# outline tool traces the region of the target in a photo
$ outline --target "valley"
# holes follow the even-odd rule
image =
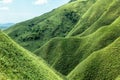
[[[120,41],[120,4],[120,0],[71,0],[66,4],[40,16],[34,18],[29,20],[18,23],[4,30],[0,30],[0,79],[3,80],[119,80],[120,78]]]

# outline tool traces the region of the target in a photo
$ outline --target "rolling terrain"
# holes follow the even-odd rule
[[[119,17],[116,21],[111,24],[112,25],[102,27],[92,34],[88,36],[82,37],[78,38],[80,37],[75,38],[77,37],[69,38],[56,38],[50,41],[39,49],[35,51],[36,55],[43,57],[43,59],[44,59],[53,67],[57,70],[61,72],[61,73],[67,75],[73,68],[74,70],[74,67],[86,58],[93,52],[103,48],[110,44],[120,36],[120,29],[119,25],[120,27],[119,21],[120,23],[120,19]],[[97,38],[95,37],[100,36]],[[103,34],[105,35],[102,35]]]
[[[34,51],[39,48],[45,43],[51,39],[51,38],[58,37],[65,37],[68,33],[74,26],[82,16],[93,3],[95,3],[96,0],[81,1],[79,0],[77,1],[75,1],[62,6],[56,9],[54,9],[54,10],[43,15],[27,21],[19,23],[12,27],[11,27],[5,31],[7,34],[22,46],[27,49],[33,52]]]
[[[119,15],[120,17],[119,11],[120,13],[119,7],[118,7],[114,10],[110,10],[112,9],[119,5],[119,1],[115,1],[111,2],[112,1],[108,0],[108,4],[101,0],[98,0],[85,14],[82,20],[81,18],[80,21],[83,20],[82,23],[83,21],[86,25],[87,23],[86,21],[84,22],[84,19],[88,19],[87,20],[91,19],[91,17],[92,16],[85,15],[91,12],[95,9],[96,13],[95,15],[93,15],[97,19],[94,26],[90,26],[91,30],[90,28],[91,31],[94,29],[95,30],[91,33],[87,32],[89,33],[89,35],[79,36],[82,34],[80,34],[76,36],[70,37],[68,33],[67,37],[62,39],[58,38],[53,39],[53,42],[52,40],[43,46],[39,49],[35,51],[35,54],[39,56],[41,56],[53,67],[60,72],[65,75],[66,75],[73,70],[76,66],[77,65],[86,58],[93,52],[103,48],[110,44],[116,39],[120,36],[120,30],[119,25],[120,27],[119,21],[120,23]],[[100,19],[95,16],[99,11],[99,10],[96,11],[97,6],[99,9],[99,7],[104,4],[107,4],[107,5],[105,5],[106,10],[101,9],[100,13],[101,12],[102,13],[100,17]],[[81,27],[81,24],[84,28],[86,27],[78,22],[77,26]],[[77,29],[75,25],[76,30],[80,30],[81,31],[83,29]],[[112,16],[110,15],[114,15],[116,16],[108,17],[106,16]],[[89,27],[85,30],[86,32],[89,28]],[[72,29],[70,33],[72,34]],[[110,2],[111,4],[108,5]],[[93,20],[94,18],[94,17],[92,17]],[[98,4],[100,5],[95,5]],[[107,24],[102,24],[105,23]],[[100,3],[101,1],[101,5]]]
[[[117,39],[111,44],[103,49],[100,50],[93,53],[87,58],[76,67],[68,76],[69,79],[72,80],[119,80],[120,68],[120,61],[119,63],[120,57],[120,45],[117,44],[120,44],[120,37]]]
[[[38,61],[40,56],[40,62],[39,66],[41,66],[41,64],[45,65],[47,62],[50,66],[46,65],[45,70],[43,66],[43,70],[47,71],[46,70],[46,69],[50,71],[50,74],[52,73],[53,76],[48,76],[49,74],[42,74],[42,71],[39,71],[39,67],[37,68],[39,72],[34,74],[38,74],[45,75],[45,80],[49,79],[52,80],[64,80],[64,77],[61,77],[61,74],[67,77],[66,78],[66,79],[71,80],[119,80],[120,78],[120,61],[119,63],[120,57],[120,6],[120,0],[71,0],[70,2],[43,15],[27,21],[19,23],[12,27],[4,31],[7,34],[15,41],[19,44],[24,47],[25,53],[23,54],[27,53],[27,56],[33,55],[31,59],[29,60],[33,60],[37,58],[37,62]],[[10,78],[9,77],[4,72],[5,76],[6,77]],[[34,64],[36,65],[38,65],[37,64],[36,60]],[[17,44],[14,41],[15,45]],[[34,68],[33,66],[33,70],[35,70]],[[34,54],[30,53],[33,52]],[[45,61],[41,60],[44,59]],[[26,70],[28,69],[27,67]]]
[[[83,17],[83,20],[81,19],[76,26],[72,29],[68,35],[71,36],[69,35],[73,36],[71,35],[76,36],[85,36],[90,34],[94,32],[102,26],[105,26],[110,24],[120,16],[120,8],[117,6],[120,6],[120,4],[117,4],[120,2],[119,0],[115,1],[111,0],[101,1],[103,0],[99,0],[93,5],[94,7],[89,11],[88,9],[88,13],[87,11]],[[97,17],[100,13],[101,15],[98,17]],[[90,15],[92,16],[89,16]]]

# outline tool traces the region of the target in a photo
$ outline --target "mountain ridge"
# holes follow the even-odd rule
[[[119,60],[119,52],[120,32],[120,1],[118,0],[71,0],[71,2],[60,7],[39,17],[20,23],[19,23],[12,27],[4,31],[9,35],[9,36],[19,44],[28,50],[32,51],[36,56],[41,58],[45,60],[45,62],[49,64],[49,67],[53,68],[59,73],[60,73],[68,78],[66,79],[73,80],[115,80],[113,79],[119,80],[119,69],[120,65]]]

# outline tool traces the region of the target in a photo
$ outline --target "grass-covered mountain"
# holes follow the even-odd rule
[[[96,0],[81,1],[79,0],[77,1],[75,1],[62,6],[56,9],[54,9],[54,10],[43,15],[27,21],[19,23],[12,27],[6,30],[5,32],[10,36],[17,42],[24,47],[29,50],[32,51],[37,50],[35,49],[39,48],[45,43],[52,38],[57,37],[65,37],[68,33],[74,26],[82,16],[88,9],[91,5],[95,3]]]
[[[120,78],[120,60],[119,62],[120,58],[120,37],[113,42],[113,43],[101,50],[97,51],[93,53],[87,58],[76,67],[68,76],[69,79],[72,80],[119,80]]]
[[[12,27],[4,31],[9,35],[9,36],[21,45],[27,49],[34,52],[37,56],[41,57],[53,68],[67,77],[68,79],[73,80],[119,80],[120,78],[120,62],[119,64],[120,53],[119,48],[120,48],[119,44],[120,40],[120,6],[120,0],[72,0],[67,4],[62,6],[50,12],[43,15],[27,21],[20,23],[19,23]]]
[[[70,37],[69,33],[67,36],[67,38],[56,38],[50,41],[43,46],[39,49],[34,52],[39,56],[42,56],[50,65],[63,74],[67,75],[68,73],[74,69],[74,67],[86,58],[93,52],[103,48],[110,44],[117,38],[120,36],[120,28],[119,21],[120,23],[119,15],[120,17],[119,11],[120,13],[119,7],[115,7],[118,6],[119,6],[119,1],[113,1],[113,2],[109,0],[104,2],[105,1],[99,0],[94,4],[93,5],[89,10],[84,14],[82,19],[80,19],[80,20],[70,33],[70,34],[74,33],[73,31],[75,27],[76,29],[77,30],[82,31],[82,30],[86,32],[88,31],[88,29],[92,31],[91,32],[93,33],[87,33],[88,35],[80,37],[78,36],[82,34],[80,34],[77,36]],[[90,19],[90,21],[94,20],[94,18],[96,22],[93,22],[95,24],[89,23],[90,24],[94,25],[91,27],[90,25],[91,30],[89,27],[87,21],[85,21],[85,19],[88,20]],[[82,28],[80,29],[77,28],[81,27],[82,25],[84,29],[86,25],[87,26],[86,29],[83,30]],[[89,13],[93,14],[94,13],[94,15],[89,16],[88,13],[91,14]],[[99,18],[97,18],[97,15],[99,15]],[[112,17],[107,17],[110,16],[111,16],[112,14]],[[95,12],[91,12],[94,10]],[[102,4],[102,8],[101,6]],[[109,3],[111,4],[108,4]],[[112,10],[113,9],[115,10]],[[82,22],[84,23],[81,23]],[[79,27],[76,27],[77,26]]]
[[[70,0],[69,2],[78,1],[76,0]]]
[[[0,80],[63,80],[59,75],[55,73],[53,69],[49,68],[47,64],[40,58],[39,58],[28,51],[21,47],[9,38],[7,35],[0,31]]]
[[[93,52],[103,48],[110,44],[117,38],[120,36],[120,29],[119,25],[120,27],[119,21],[120,23],[120,18],[118,18],[118,19],[111,24],[112,25],[102,27],[92,34],[88,36],[83,37],[79,37],[63,38],[57,38],[53,39],[39,49],[34,52],[39,56],[43,57],[49,64],[57,70],[66,75],[71,71],[73,71],[71,70],[75,68],[74,67],[86,58]]]
[[[101,0],[97,0],[97,1],[93,6],[92,8],[91,8],[84,14],[82,19],[80,19],[76,26],[69,32],[68,36],[84,36],[88,35],[92,33],[98,29],[102,26],[110,25],[116,18],[120,16],[120,8],[118,7],[119,5],[120,0],[119,2],[119,0],[113,1],[115,0],[107,0],[105,1]]]

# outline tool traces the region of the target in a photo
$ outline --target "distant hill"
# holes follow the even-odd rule
[[[0,29],[3,30],[4,30],[14,25],[14,23],[6,23],[4,24],[0,24]]]

